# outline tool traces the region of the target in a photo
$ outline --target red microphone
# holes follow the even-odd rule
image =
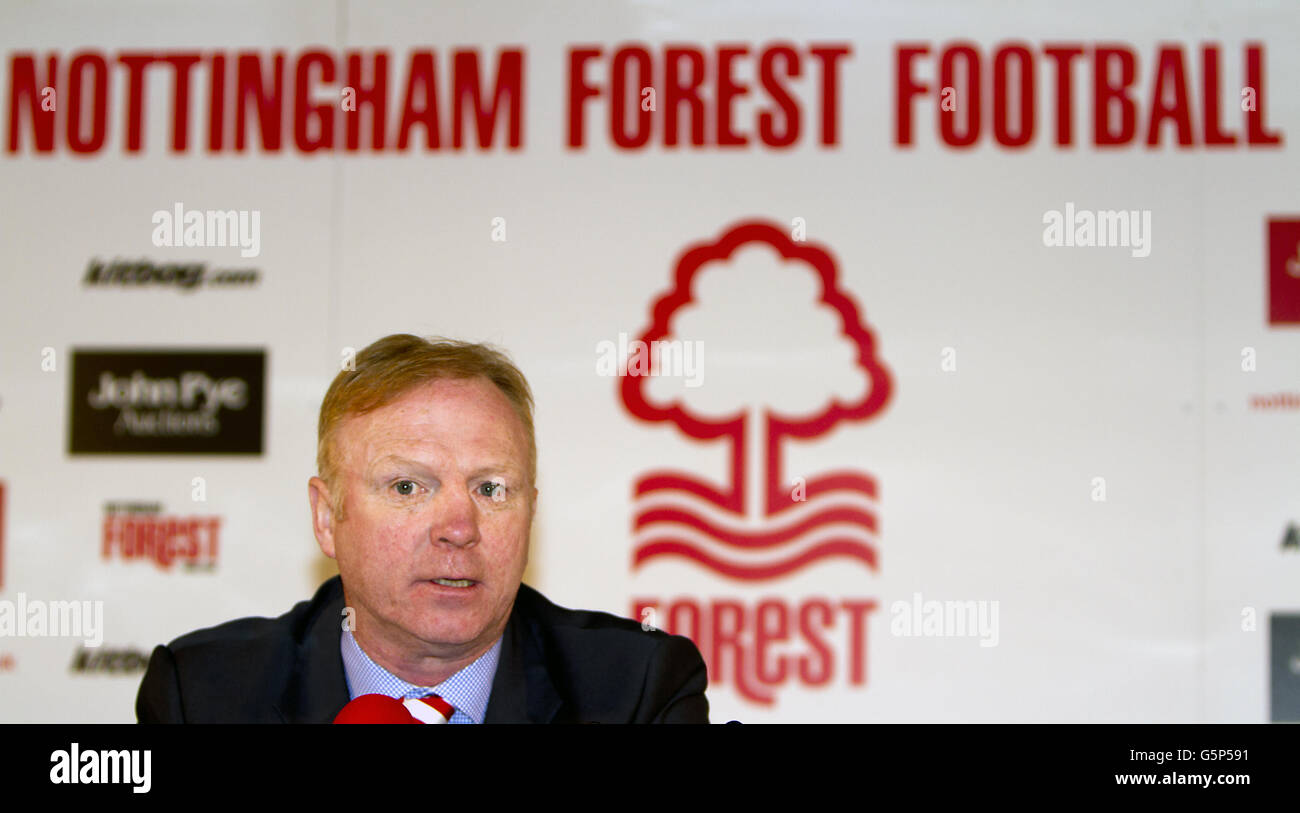
[[[396,699],[380,694],[368,694],[357,697],[347,704],[335,718],[334,723],[339,724],[444,724],[449,723],[454,712],[454,707],[444,699],[435,694],[420,698]]]
[[[339,713],[334,720],[334,724],[421,724],[401,701],[382,694],[368,694],[359,696],[348,703]]]

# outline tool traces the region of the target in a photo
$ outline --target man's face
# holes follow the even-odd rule
[[[501,391],[486,378],[437,380],[422,386],[383,408],[344,419],[336,436],[336,491],[343,489],[343,521],[320,521],[325,497],[313,478],[312,497],[317,533],[323,552],[337,559],[349,605],[356,610],[356,635],[363,644],[406,657],[462,658],[486,648],[502,634],[527,562],[530,529],[537,493],[528,477],[528,440],[522,423]]]

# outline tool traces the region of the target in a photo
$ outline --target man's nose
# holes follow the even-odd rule
[[[471,495],[462,489],[447,488],[442,490],[435,502],[435,516],[430,529],[431,541],[435,544],[449,544],[459,547],[471,546],[478,541],[477,512]]]

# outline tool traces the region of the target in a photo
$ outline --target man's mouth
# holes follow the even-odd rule
[[[476,582],[470,579],[452,579],[437,578],[430,580],[442,586],[460,588],[467,588],[473,586]]]

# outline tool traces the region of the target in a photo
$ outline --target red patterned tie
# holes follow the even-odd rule
[[[454,712],[454,707],[441,697],[435,694],[431,694],[422,698],[409,698],[401,701],[411,715],[421,722],[428,724],[445,724],[449,722]]]

